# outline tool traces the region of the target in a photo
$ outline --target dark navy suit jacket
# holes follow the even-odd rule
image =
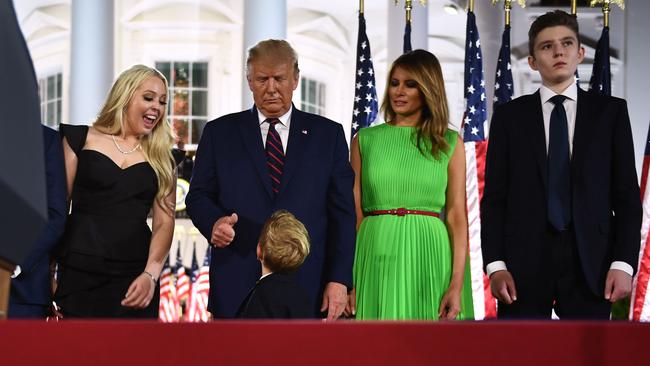
[[[313,309],[311,308],[310,301],[303,288],[297,284],[293,275],[273,273],[257,281],[255,286],[249,293],[242,303],[237,312],[237,318],[254,319],[301,319],[313,317]]]
[[[256,108],[224,116],[208,123],[203,132],[197,152],[190,188],[186,200],[188,214],[197,228],[209,241],[214,223],[221,217],[237,212],[239,220],[235,226],[236,235],[232,243],[225,248],[213,250],[210,271],[210,292],[208,310],[216,317],[234,317],[239,306],[260,276],[260,266],[256,257],[256,248],[262,226],[275,210],[284,209],[292,213],[307,227],[311,240],[311,252],[295,276],[309,296],[316,317],[326,282],[339,282],[351,288],[355,240],[355,214],[353,194],[354,173],[349,163],[349,152],[341,125],[325,118],[300,111],[294,107],[291,117],[289,137],[280,191],[275,198],[272,192]]]
[[[604,293],[606,275],[613,261],[624,261],[636,269],[640,243],[641,209],[640,194],[635,167],[632,136],[626,102],[618,98],[602,96],[578,89],[576,119],[571,162],[572,220],[580,263],[587,283],[594,294],[601,297]],[[552,262],[547,219],[547,152],[540,95],[539,91],[533,94],[520,97],[497,108],[492,119],[486,164],[485,188],[481,204],[482,248],[484,264],[503,259],[512,274],[518,291],[522,288],[528,292],[543,291],[550,275],[548,264]]]
[[[21,273],[11,283],[9,316],[15,315],[24,316],[29,314],[16,314],[14,310],[19,309],[21,305],[49,305],[51,298],[51,288],[49,272],[50,253],[63,233],[67,214],[66,191],[66,181],[62,145],[59,134],[50,128],[43,126],[43,140],[45,156],[45,173],[47,192],[48,218],[47,224],[40,234],[36,243],[31,251],[20,265]]]

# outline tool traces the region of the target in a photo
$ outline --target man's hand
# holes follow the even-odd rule
[[[217,247],[221,248],[225,247],[231,243],[235,236],[234,225],[238,222],[238,217],[236,213],[234,213],[229,216],[224,216],[220,218],[214,223],[211,236],[210,243]]]
[[[344,311],[344,315],[348,317],[354,317],[356,314],[356,291],[354,287],[348,295],[347,303],[345,308]]]
[[[346,306],[348,298],[347,295],[347,288],[345,285],[335,282],[328,282],[324,291],[322,305],[320,311],[323,312],[327,309],[327,321],[337,320],[342,314]]]
[[[630,295],[632,286],[632,277],[627,273],[623,271],[615,269],[609,269],[606,280],[604,297],[612,303],[627,297]]]
[[[515,286],[514,280],[512,276],[509,271],[505,270],[501,270],[493,273],[490,277],[490,286],[492,295],[500,301],[508,305],[517,300],[517,292]]]

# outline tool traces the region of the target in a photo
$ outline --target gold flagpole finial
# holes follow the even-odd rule
[[[577,0],[571,0],[571,14],[573,15],[577,15]]]
[[[405,0],[405,7],[404,5],[406,12],[406,20],[409,24],[410,23],[412,19],[413,0]],[[426,6],[426,0],[419,0],[419,2],[422,6]],[[399,5],[399,0],[394,0],[394,5],[397,6]]]
[[[406,19],[406,21],[407,23],[411,23],[412,17],[412,0],[405,0]]]
[[[625,7],[624,0],[593,0],[590,2],[590,6],[593,7],[597,4],[601,3],[602,5],[602,10],[604,18],[604,22],[603,23],[605,27],[609,27],[609,15],[611,11],[611,9],[610,4],[613,3],[617,5],[618,5],[623,11]]]
[[[474,10],[474,0],[469,0],[468,6],[468,10],[469,12],[473,12]]]
[[[362,14],[364,13],[364,0],[359,0],[359,13]]]
[[[512,6],[512,0],[504,0],[505,19],[505,23],[508,27],[510,24],[510,17]],[[526,0],[517,0],[517,2],[520,6],[521,8],[525,8],[526,4]],[[496,5],[499,1],[500,0],[490,0],[492,1],[492,5]]]

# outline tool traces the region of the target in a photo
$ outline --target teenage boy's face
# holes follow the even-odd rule
[[[528,61],[531,68],[540,73],[543,83],[549,88],[560,87],[562,91],[573,81],[573,77],[578,65],[584,58],[584,48],[579,46],[577,35],[569,28],[565,26],[553,26],[542,30],[536,37],[533,51],[533,56],[528,56]]]

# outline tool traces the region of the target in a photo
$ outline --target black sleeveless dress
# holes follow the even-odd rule
[[[137,163],[125,169],[120,168],[108,157],[100,152],[84,148],[89,126],[75,126],[62,124],[60,130],[77,156],[78,162],[72,194],[72,207],[60,247],[58,285],[55,299],[65,317],[122,318],[158,318],[159,290],[157,285],[150,305],[144,309],[135,309],[122,306],[121,302],[133,280],[141,274],[145,268],[148,257],[151,235],[151,231],[146,222],[147,216],[152,206],[157,190],[157,176],[148,162]]]

